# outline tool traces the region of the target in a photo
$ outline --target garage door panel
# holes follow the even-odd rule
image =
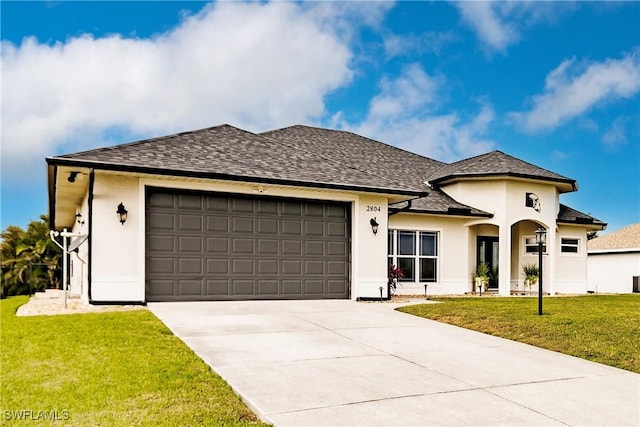
[[[214,232],[227,233],[229,230],[229,218],[226,216],[218,216],[206,215],[206,232]]]
[[[207,252],[214,253],[229,253],[229,239],[226,237],[211,237],[207,239]]]
[[[232,293],[235,295],[254,296],[254,290],[253,286],[255,281],[248,279],[231,279]]]
[[[324,255],[324,250],[325,242],[321,241],[306,241],[305,244],[305,254],[308,255],[313,255],[320,256]]]
[[[326,245],[327,251],[325,255],[342,257],[347,255],[348,251],[348,242],[327,242]]]
[[[178,208],[180,209],[195,210],[200,211],[202,208],[202,198],[200,195],[190,194],[182,194],[178,196]]]
[[[302,280],[282,280],[282,288],[281,290],[283,295],[288,296],[302,296]]]
[[[174,258],[149,257],[147,261],[147,269],[149,273],[156,274],[170,274],[174,273]]]
[[[254,219],[245,217],[236,217],[232,219],[232,233],[245,233],[254,234]]]
[[[184,215],[179,215],[179,227],[181,231],[198,231],[198,232],[202,231],[202,222],[203,218],[199,215],[188,215],[182,214]]]
[[[147,288],[146,290],[147,296],[162,297],[166,296],[170,297],[174,296],[174,280],[165,280],[155,279],[147,282]]]
[[[169,193],[155,192],[157,193],[150,194],[148,198],[148,206],[158,208],[174,208],[174,201],[175,199],[173,195]]]
[[[282,221],[281,234],[285,235],[289,235],[302,236],[302,220],[286,219]]]
[[[282,204],[281,210],[283,217],[288,215],[298,217],[302,216],[302,206],[301,202],[297,201],[283,201]]]
[[[198,236],[182,236],[178,238],[179,246],[178,244],[178,250],[181,252],[202,252],[202,237]]]
[[[229,289],[229,285],[228,280],[224,279],[225,280],[218,279],[206,280],[206,295],[214,297],[230,296]]]
[[[241,275],[253,275],[255,272],[255,259],[232,259],[232,273],[234,276]]]
[[[273,239],[258,239],[258,255],[269,255],[278,254],[279,240]]]
[[[174,236],[154,235],[155,236],[150,236],[149,240],[149,244],[152,249],[153,247],[154,252],[174,252],[174,243],[175,239]]]
[[[270,234],[277,235],[279,231],[278,224],[278,220],[273,218],[258,218],[257,223],[257,232],[261,234]]]
[[[279,275],[279,261],[276,259],[257,259],[258,267],[258,273],[260,276],[267,275]]]
[[[178,284],[179,290],[179,296],[200,296],[202,293],[202,280],[179,280]]]
[[[282,241],[282,254],[287,255],[300,255],[302,252],[302,242],[299,240],[291,240],[287,239]]]
[[[207,259],[206,264],[206,271],[207,275],[226,275],[230,272],[229,265],[229,261],[228,257],[223,259]]]
[[[254,198],[224,194],[171,191],[164,189],[149,189],[147,197],[146,282],[147,301],[156,301],[334,298],[349,298],[349,204],[340,203],[258,197]]]
[[[175,218],[173,214],[163,213],[152,213],[149,217],[148,226],[147,224],[148,229],[153,230],[174,230],[174,220]]]
[[[254,200],[246,198],[233,198],[232,201],[232,213],[254,213]]]
[[[217,196],[204,196],[205,200],[205,210],[210,211],[229,212],[229,198],[222,196],[215,195]]]
[[[257,290],[259,295],[277,297],[279,294],[278,284],[278,280],[272,279],[265,279],[263,280],[258,280],[257,283],[258,287]]]
[[[203,274],[202,261],[204,261],[200,258],[180,258],[178,262],[178,269],[177,273],[180,275],[199,274]]]

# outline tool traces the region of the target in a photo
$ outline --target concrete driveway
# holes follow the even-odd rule
[[[562,425],[607,426],[640,425],[640,375],[514,342],[395,312],[396,305],[388,303],[363,303],[341,300],[324,301],[282,301],[149,303],[150,310],[230,384],[260,418],[277,426],[401,426]]]

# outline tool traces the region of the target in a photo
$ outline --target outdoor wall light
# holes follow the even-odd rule
[[[75,182],[76,178],[79,173],[80,172],[75,171],[71,171],[73,172],[70,172],[68,178],[68,182],[73,183]]]
[[[83,217],[81,213],[77,213],[76,216],[77,223],[81,225],[84,225],[85,221],[84,222]]]
[[[370,223],[372,230],[375,236],[377,234],[379,225],[375,217],[370,219]]]
[[[118,205],[116,212],[118,216],[119,221],[123,226],[126,221],[128,212],[122,202]]]

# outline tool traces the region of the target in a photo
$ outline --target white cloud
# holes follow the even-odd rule
[[[460,13],[463,20],[471,27],[485,47],[504,53],[508,46],[515,44],[522,38],[522,32],[527,28],[542,22],[552,23],[559,19],[564,14],[574,9],[575,5],[568,2],[513,1],[459,1],[455,4]]]
[[[620,59],[608,59],[602,62],[587,63],[579,64],[573,59],[563,61],[560,65],[550,72],[546,79],[544,92],[532,98],[532,107],[530,111],[517,113],[511,115],[525,130],[532,131],[554,128],[572,119],[581,115],[604,102],[622,98],[630,98],[636,95],[640,90],[640,57],[636,54],[629,54]]]
[[[456,41],[456,37],[454,33],[450,31],[448,32],[426,32],[420,35],[414,34],[388,34],[384,36],[383,41],[384,50],[387,59],[399,56],[410,56],[421,55],[428,53],[439,55],[441,51],[446,45]]]
[[[515,25],[503,19],[499,2],[477,1],[464,1],[456,3],[457,7],[461,14],[463,19],[472,27],[482,41],[494,49],[500,51],[504,51],[508,45],[515,43],[520,37],[519,31]]]
[[[427,156],[443,161],[451,161],[488,151],[496,145],[493,141],[485,137],[489,126],[496,117],[489,103],[483,102],[479,113],[472,118],[464,118],[456,113],[441,113],[442,99],[447,97],[443,93],[446,82],[444,78],[429,76],[420,65],[412,64],[404,69],[400,76],[395,79],[383,79],[380,88],[380,92],[370,103],[367,116],[361,123],[348,123],[342,120],[341,114],[333,117],[334,123],[360,134]]]
[[[627,142],[626,125],[630,118],[625,116],[621,116],[616,118],[607,132],[605,132],[602,138],[603,141],[606,145],[611,147],[623,144]]]
[[[76,149],[96,145],[114,128],[142,135],[155,135],[224,123],[229,123],[252,130],[262,130],[317,119],[325,113],[324,95],[348,83],[352,77],[350,66],[352,55],[344,34],[346,12],[339,5],[318,7],[285,3],[243,3],[221,2],[205,7],[200,13],[188,17],[176,28],[149,39],[131,38],[115,35],[99,38],[87,35],[50,45],[31,38],[16,46],[4,41],[2,45],[2,147],[3,175],[36,162],[41,169],[43,156],[58,153],[62,145]],[[365,13],[365,9],[350,7],[361,11],[353,17],[374,25],[380,14],[379,10]]]

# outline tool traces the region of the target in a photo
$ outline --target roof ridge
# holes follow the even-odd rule
[[[436,159],[422,155],[391,144],[358,134],[350,130],[340,129],[329,129],[316,126],[298,124],[288,126],[281,128],[267,131],[260,133],[260,135],[277,132],[292,128],[302,128],[313,129],[325,132],[338,132],[347,134],[379,144],[380,144],[395,150],[401,151],[415,157],[417,157],[438,163],[442,165],[446,165],[446,163]]]
[[[198,133],[201,132],[216,129],[227,127],[258,136],[258,134],[241,129],[229,124],[224,123],[219,125],[193,130],[178,132],[167,135],[147,138],[140,140],[127,142],[104,147],[103,147],[66,154],[58,156],[52,156],[49,158],[66,158],[74,156],[98,153],[108,152],[115,149],[126,147],[146,144],[185,135]]]

